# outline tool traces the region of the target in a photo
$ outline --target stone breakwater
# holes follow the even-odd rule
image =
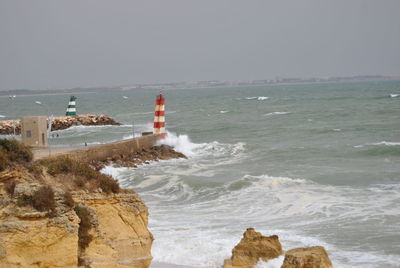
[[[107,115],[103,114],[98,115],[88,114],[84,115],[70,116],[64,116],[54,117],[52,124],[52,131],[61,130],[66,129],[73,126],[82,125],[86,126],[109,125],[122,125]],[[14,133],[14,126],[15,128],[15,133],[20,135],[21,127],[20,120],[4,120],[0,122],[0,135],[10,135]]]
[[[149,148],[144,148],[135,152],[130,153],[126,154],[121,153],[112,155],[113,156],[108,157],[102,161],[92,161],[88,162],[97,170],[103,169],[106,165],[112,165],[116,167],[128,167],[135,168],[139,165],[145,164],[149,164],[149,161],[155,161],[181,158],[188,159],[184,154],[174,151],[172,147],[165,145],[158,146],[153,146]]]

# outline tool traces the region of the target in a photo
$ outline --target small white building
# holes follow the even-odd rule
[[[21,132],[22,140],[23,144],[28,146],[35,147],[48,147],[47,124],[47,116],[25,116],[27,117],[22,117],[21,122]]]

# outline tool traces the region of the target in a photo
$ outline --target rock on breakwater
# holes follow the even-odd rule
[[[166,160],[176,158],[188,158],[183,154],[176,151],[171,147],[167,145],[162,145],[158,146],[153,146],[149,148],[144,148],[139,150],[135,152],[125,154],[123,153],[115,154],[109,157],[103,161],[93,161],[89,164],[96,167],[97,171],[105,167],[105,165],[109,165],[111,164],[117,167],[132,167],[134,168],[142,164],[147,164],[152,161]]]
[[[69,128],[73,126],[82,125],[86,126],[109,125],[122,125],[107,115],[103,114],[98,115],[90,114],[84,114],[86,115],[68,116],[64,116],[54,117],[52,124],[52,131],[65,129]],[[4,120],[0,122],[0,135],[9,135],[14,133],[14,126],[16,134],[20,134],[21,130],[21,125],[20,120]]]

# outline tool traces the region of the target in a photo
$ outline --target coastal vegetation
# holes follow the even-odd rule
[[[26,146],[14,139],[0,139],[0,171],[4,170],[9,164],[13,162],[22,163],[27,163],[32,161],[33,155],[29,147]]]
[[[59,156],[61,157],[50,158],[42,160],[39,160],[39,163],[45,167],[47,167],[47,171],[50,175],[54,176],[61,175],[69,175],[69,178],[73,180],[74,184],[78,189],[83,188],[92,191],[99,188],[106,193],[117,193],[121,190],[118,182],[111,177],[107,175],[103,174],[89,166],[87,163],[77,161],[72,159],[67,156]]]
[[[0,236],[2,240],[0,244],[0,267],[76,267],[113,267],[121,261],[127,262],[129,267],[149,267],[152,258],[150,251],[153,238],[147,227],[148,219],[147,207],[133,190],[122,190],[117,181],[110,176],[102,174],[84,161],[77,161],[66,156],[56,157],[38,160],[33,160],[33,156],[30,148],[13,139],[0,139]]]

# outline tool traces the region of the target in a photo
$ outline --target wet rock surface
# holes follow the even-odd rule
[[[252,228],[248,228],[244,234],[242,240],[232,249],[232,255],[230,259],[225,259],[223,268],[254,268],[259,261],[266,262],[284,255],[278,236],[274,235],[270,236],[264,236],[257,232]],[[281,268],[329,268],[333,267],[326,250],[321,246],[313,246],[315,247],[297,248],[287,251]]]
[[[139,165],[145,164],[149,164],[150,161],[155,161],[172,159],[177,158],[182,158],[186,159],[187,157],[183,154],[174,150],[173,148],[167,145],[162,145],[158,146],[154,146],[150,148],[141,150],[135,153],[128,155],[116,154],[102,162],[97,162],[89,163],[93,166],[98,170],[102,169],[107,165],[112,165],[116,167],[131,167],[135,168]]]
[[[253,267],[257,262],[261,260],[266,261],[276,258],[283,254],[282,247],[279,241],[279,237],[275,235],[271,236],[264,236],[257,232],[252,228],[248,228],[244,234],[240,242],[234,247],[232,251],[232,255],[230,259],[226,259],[224,263],[224,268],[235,268],[233,267],[249,268]]]
[[[313,246],[315,247],[299,248],[292,249],[286,252],[284,262],[281,268],[332,268],[332,263],[324,247],[320,246]]]

